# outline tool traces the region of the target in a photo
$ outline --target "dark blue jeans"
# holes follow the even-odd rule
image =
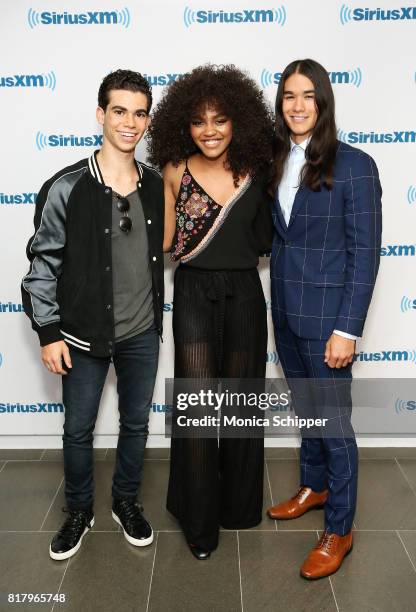
[[[120,426],[112,490],[112,495],[117,498],[126,497],[134,499],[140,486],[144,454],[148,433],[149,414],[157,369],[159,342],[157,330],[152,328],[132,338],[116,343],[113,358],[117,379],[118,404]],[[62,377],[63,385],[63,401],[65,408],[65,416],[63,440],[65,480],[65,492],[68,509],[85,509],[93,506],[93,435],[101,397],[111,358],[97,358],[71,349],[72,368],[67,375]]]

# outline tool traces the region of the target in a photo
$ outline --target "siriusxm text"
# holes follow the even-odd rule
[[[395,362],[398,361],[413,361],[413,355],[406,350],[402,351],[383,350],[379,352],[373,352],[369,353],[361,351],[355,355],[355,360],[360,362],[383,361]]]
[[[412,20],[416,19],[416,7],[410,7],[403,7],[392,9],[383,9],[379,8],[375,9],[365,8],[357,8],[353,10],[352,15],[353,21],[378,21],[389,20],[393,21],[402,20]]]
[[[14,194],[6,194],[2,192],[0,194],[0,204],[35,204],[37,193],[33,192],[25,192]]]
[[[99,25],[118,24],[119,20],[119,17],[116,11],[90,11],[83,13],[70,13],[66,11],[62,13],[58,13],[54,11],[45,11],[40,13],[40,21],[42,25],[89,25],[94,24]]]
[[[4,76],[0,76],[0,87],[43,87],[47,86],[47,82],[43,75],[39,74],[20,74],[22,75]]]
[[[248,23],[271,22],[275,21],[275,15],[273,10],[249,10],[230,12],[221,10],[217,11],[207,10],[209,11],[201,10],[196,12],[196,21],[201,24],[224,23]]]
[[[341,139],[348,144],[360,144],[369,143],[373,144],[386,143],[416,143],[416,131],[398,131],[382,133],[378,133],[373,131],[369,132],[364,132],[350,131],[352,132],[343,133]]]
[[[0,413],[11,413],[15,414],[22,413],[64,413],[64,407],[62,403],[46,403],[26,404],[18,403],[14,404],[10,403],[0,403]]]

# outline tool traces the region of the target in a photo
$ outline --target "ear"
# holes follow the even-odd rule
[[[98,123],[102,125],[104,124],[105,112],[101,107],[97,107],[96,112],[96,116]]]

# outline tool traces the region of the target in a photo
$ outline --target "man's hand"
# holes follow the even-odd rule
[[[331,368],[335,368],[339,369],[346,366],[353,361],[355,350],[355,340],[348,339],[333,333],[327,342],[326,346],[324,362]]]
[[[43,362],[48,370],[53,373],[62,375],[66,375],[67,371],[63,368],[62,361],[64,362],[67,368],[72,368],[70,353],[66,343],[62,340],[44,346],[41,350],[41,357]]]

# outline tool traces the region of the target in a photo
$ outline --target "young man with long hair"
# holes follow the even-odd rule
[[[268,509],[269,517],[280,520],[297,518],[312,508],[324,506],[326,530],[302,566],[301,575],[308,579],[320,578],[335,572],[352,548],[352,529],[357,493],[358,453],[351,421],[351,374],[356,340],[362,333],[378,270],[381,238],[381,188],[375,163],[369,155],[337,140],[334,96],[326,70],[316,61],[307,59],[293,61],[283,72],[276,95],[276,131],[277,143],[272,190],[275,197],[273,214],[275,230],[271,261],[272,293],[272,309],[277,349],[284,372],[292,390],[295,410],[309,416],[323,416],[328,419],[329,427],[309,434],[303,431],[300,453],[300,488],[292,498]]]
[[[102,392],[111,360],[115,367],[119,400],[120,426],[112,491],[113,499],[112,516],[121,527],[128,542],[136,546],[145,546],[153,541],[153,531],[136,499],[141,480],[150,408],[157,368],[163,304],[163,241],[164,201],[162,180],[157,172],[135,159],[135,148],[147,129],[152,99],[149,83],[141,74],[128,70],[117,70],[104,78],[98,93],[97,121],[103,126],[103,146],[89,158],[61,170],[43,185],[36,200],[35,232],[29,241],[27,251],[31,269],[22,281],[23,305],[40,340],[42,361],[49,371],[62,376],[65,415],[63,441],[66,498],[68,517],[51,542],[49,552],[52,559],[61,560],[69,558],[77,552],[84,536],[94,524],[93,497],[93,434]]]

